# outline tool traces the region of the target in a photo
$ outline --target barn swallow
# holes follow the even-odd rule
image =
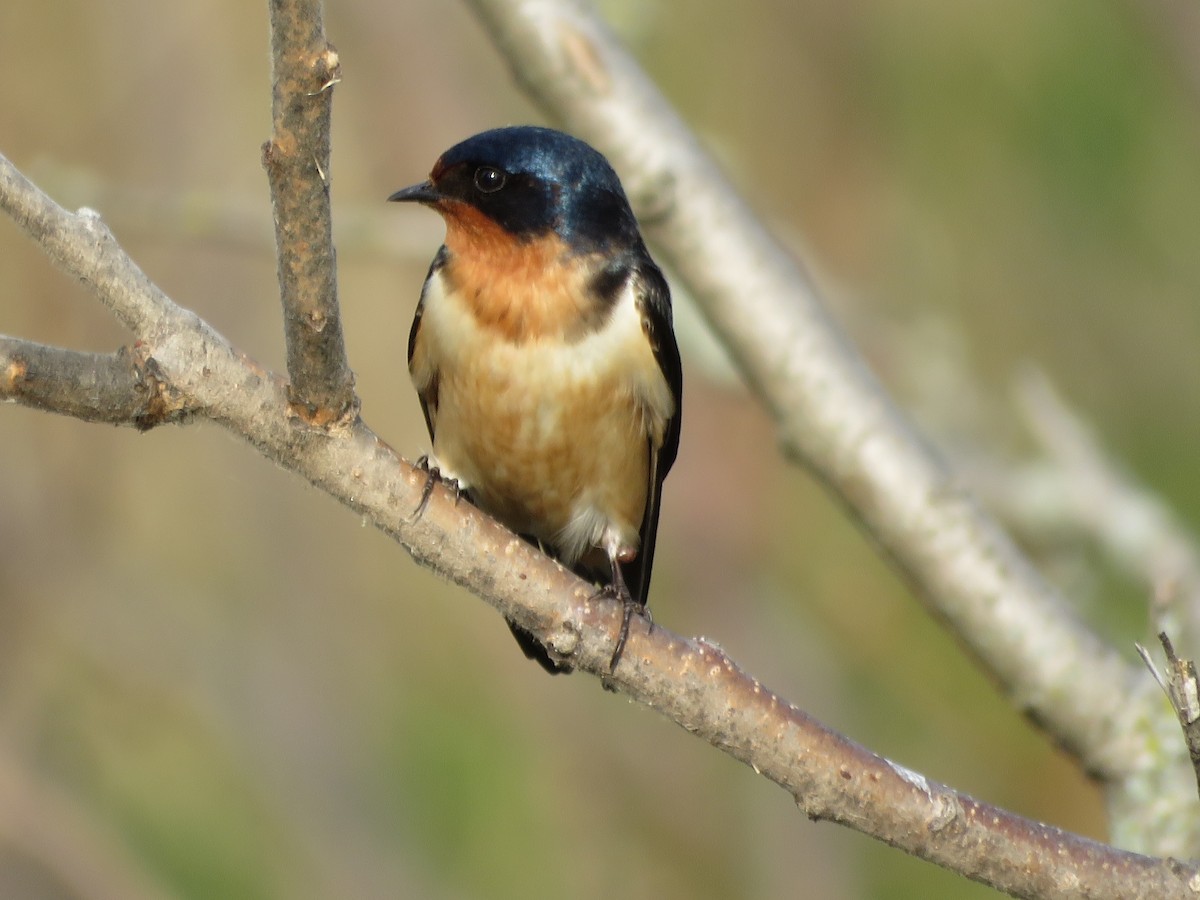
[[[407,361],[433,445],[432,465],[482,509],[624,603],[624,614],[609,666],[612,672],[621,658],[634,611],[645,614],[663,482],[676,457],[679,440],[682,378],[668,285],[647,250],[624,190],[608,161],[585,142],[551,129],[523,126],[484,131],[448,149],[434,164],[428,180],[392,193],[390,201],[423,203],[442,215],[447,232],[425,280],[409,337]],[[571,670],[526,631],[509,623],[525,654],[553,673]]]

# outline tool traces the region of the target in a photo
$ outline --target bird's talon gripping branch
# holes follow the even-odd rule
[[[436,485],[439,481],[453,493],[455,507],[459,501],[467,492],[462,486],[458,479],[451,477],[444,477],[438,467],[431,464],[429,455],[423,455],[414,463],[414,468],[424,472],[426,476],[420,499],[409,519],[410,523],[419,521],[427,509],[431,496]]]
[[[609,675],[613,674],[625,650],[634,613],[639,605],[630,597],[622,597],[623,611],[621,626],[609,665]]]

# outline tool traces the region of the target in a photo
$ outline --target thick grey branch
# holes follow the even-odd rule
[[[1061,597],[1046,583],[913,430],[827,316],[806,273],[755,217],[649,80],[588,6],[578,0],[469,0],[527,92],[555,118],[602,149],[616,166],[641,212],[648,235],[687,284],[755,390],[776,418],[787,452],[806,463],[847,504],[933,610],[969,645],[1014,701],[1097,774],[1116,779],[1138,764],[1138,739],[1128,724],[1155,715],[1132,667],[1071,614]]]

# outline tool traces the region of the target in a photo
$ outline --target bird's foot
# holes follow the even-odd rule
[[[649,628],[653,629],[653,621],[647,607],[639,604],[623,586],[608,584],[603,586],[593,595],[593,599],[604,599],[618,601],[622,604],[622,617],[620,627],[608,668],[608,676],[602,677],[602,684],[606,690],[616,691],[609,677],[613,675],[624,653],[628,639],[633,616],[638,614],[647,621]]]
[[[435,485],[439,482],[443,484],[452,492],[456,506],[461,498],[465,495],[466,491],[458,480],[452,477],[444,477],[438,467],[432,464],[428,455],[423,455],[415,462],[415,468],[426,473],[426,478],[418,504],[409,518],[410,523],[419,521],[427,509]]]

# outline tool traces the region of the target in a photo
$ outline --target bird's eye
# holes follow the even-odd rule
[[[474,185],[481,193],[492,193],[498,191],[505,185],[506,175],[502,170],[488,166],[484,166],[477,169],[474,176]]]

